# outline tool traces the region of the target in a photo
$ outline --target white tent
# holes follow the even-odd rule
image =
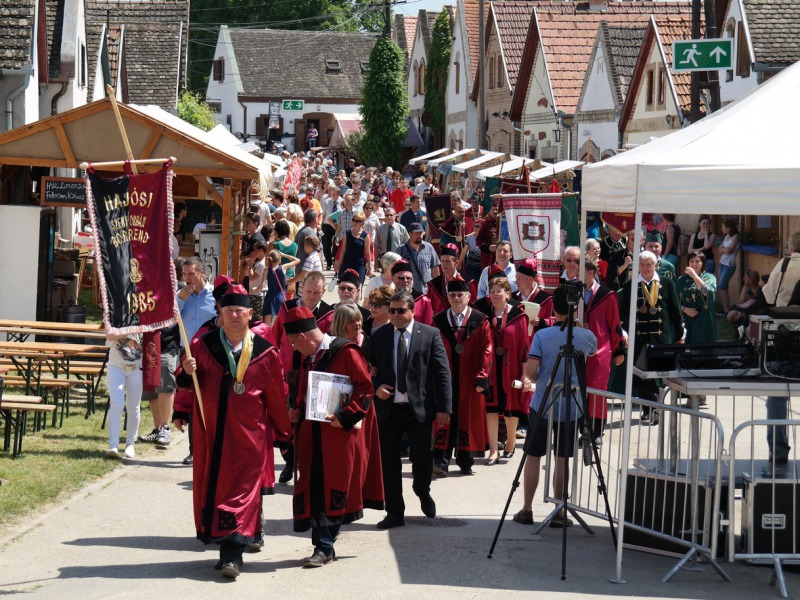
[[[733,214],[800,215],[800,162],[797,157],[797,144],[800,139],[800,115],[796,112],[800,102],[800,63],[796,63],[747,95],[719,111],[684,129],[627,152],[583,168],[583,185],[582,222],[586,222],[586,210],[635,213],[634,223],[640,223],[643,212],[695,213],[700,212]],[[626,379],[626,395],[621,464],[628,464],[632,401],[633,347],[629,346]],[[620,520],[618,530],[620,542],[617,547],[616,576],[621,581],[624,520]],[[637,279],[641,228],[637,227],[634,234],[633,281]],[[618,514],[625,514],[627,480],[623,477],[620,481]],[[636,302],[630,302],[629,323],[635,323]],[[585,244],[586,232],[583,228],[581,243]]]
[[[532,159],[514,156],[512,155],[508,160],[498,165],[481,170],[476,173],[476,178],[484,180],[490,177],[497,177],[502,175],[512,173],[535,161]]]
[[[704,212],[734,214],[800,214],[800,163],[797,150],[800,139],[800,63],[796,63],[740,99],[689,127],[598,163],[583,167],[583,201],[588,210],[616,212],[658,212],[697,213],[701,205]]]
[[[435,158],[428,161],[428,166],[433,167],[439,166],[441,163],[453,161],[457,158],[462,158],[466,155],[474,153],[476,149],[463,149],[447,155],[442,157]]]
[[[477,157],[463,162],[453,164],[453,171],[459,172],[463,173],[484,163],[503,157],[505,153],[481,150],[482,154]]]

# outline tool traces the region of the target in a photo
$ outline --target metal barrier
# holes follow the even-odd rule
[[[800,475],[798,471],[798,420],[749,420],[735,428],[730,441],[728,463],[728,482],[736,482],[728,488],[727,557],[729,561],[742,560],[758,564],[772,564],[774,569],[770,584],[777,583],[782,597],[789,598],[781,565],[789,562],[800,563]],[[785,427],[791,430],[792,449],[786,463],[756,458],[767,455],[766,433],[772,428],[773,435],[777,427]],[[741,506],[736,505],[735,487],[742,487]],[[747,458],[736,458],[744,454]]]
[[[700,555],[727,581],[731,579],[717,563],[721,499],[721,478],[714,475],[722,472],[722,459],[724,452],[724,434],[719,418],[687,408],[634,398],[626,412],[625,396],[590,388],[589,392],[610,400],[607,423],[601,435],[600,459],[612,510],[612,520],[618,525],[618,543],[628,548],[649,550],[682,557],[662,580],[669,581],[688,561]],[[582,462],[580,452],[576,452],[570,468],[569,493],[566,508],[576,516],[581,513],[606,520],[605,503],[599,492],[597,473]],[[560,502],[552,493],[551,474],[554,469],[552,447],[552,421],[548,421],[548,442],[543,492],[547,502]],[[660,426],[648,426],[630,418],[627,435],[625,413],[632,414],[637,406],[661,412]],[[621,581],[621,560],[618,565],[617,581]],[[560,386],[554,386],[553,394],[561,393]],[[591,534],[591,530],[581,519],[581,524]],[[580,432],[576,432],[576,450]],[[629,439],[628,447],[622,442]],[[558,505],[548,518],[559,509]]]

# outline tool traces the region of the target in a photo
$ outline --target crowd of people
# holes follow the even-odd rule
[[[636,280],[632,279],[633,235],[607,226],[583,248],[565,247],[559,288],[543,290],[536,258],[512,257],[512,245],[500,236],[498,201],[484,211],[482,198],[451,193],[452,216],[441,224],[441,240],[432,240],[424,199],[437,188],[432,176],[423,172],[412,182],[391,169],[335,168],[329,158],[307,157],[297,197],[273,190],[270,200],[255,200],[246,218],[240,283],[224,275],[208,283],[201,259],[189,257],[180,267],[184,286],[177,294],[190,345],[179,364],[172,332],[162,332],[162,377],[151,402],[156,428],[140,440],[169,444],[169,415],[179,429],[189,426],[191,447],[185,462],[194,465],[194,512],[198,539],[221,545],[217,567],[227,578],[239,576],[245,550],[256,551],[263,545],[261,500],[275,485],[274,447],[285,463],[277,482],[295,481],[293,506],[295,531],[311,531],[313,550],[302,566],[319,568],[334,559],[339,527],[361,518],[364,508],[386,509],[379,530],[405,525],[402,458],[410,458],[413,490],[426,517],[434,518],[438,509],[430,491],[433,477],[470,476],[476,467],[495,467],[511,461],[531,419],[544,401],[545,381],[562,376],[555,359],[567,338],[562,324],[572,315],[576,319],[575,346],[586,359],[587,387],[606,391],[619,384],[629,343],[637,356],[648,343],[714,343],[718,308],[736,325],[759,306],[790,301],[800,269],[800,233],[792,237],[793,255],[778,284],[774,271],[759,292],[759,274],[747,270],[742,295],[730,305],[726,287],[735,273],[739,241],[735,221],[724,222],[719,264],[714,260],[715,239],[708,216],[702,216],[686,250],[687,266],[677,271],[680,234],[673,215],[664,215],[645,236]],[[566,460],[572,455],[577,420],[588,424],[600,444],[609,410],[604,395],[591,394],[575,402],[562,399],[553,408],[556,494],[561,490]],[[350,384],[344,400],[320,421],[309,418],[311,372],[337,374]],[[547,443],[547,423],[538,426],[526,447],[530,456],[524,472],[524,502],[514,521],[532,524],[532,504]],[[114,376],[123,388],[127,364],[141,360],[141,339],[114,340]],[[634,395],[654,401],[659,397],[656,380],[634,380]],[[568,300],[573,281],[583,290],[577,313]],[[767,403],[772,418],[786,413],[784,397]],[[641,425],[659,424],[658,410],[642,409]],[[778,427],[773,451],[781,458],[789,451]],[[331,306],[322,299],[327,283],[339,300]],[[569,527],[572,521],[562,512],[550,526]],[[121,395],[112,395],[113,417],[121,411]],[[113,451],[120,429],[110,429]],[[631,301],[635,303],[635,325],[629,321]]]

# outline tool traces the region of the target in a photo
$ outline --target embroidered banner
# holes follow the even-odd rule
[[[509,239],[512,245],[513,257],[515,261],[533,257],[537,259],[540,282],[545,288],[551,290],[558,286],[561,267],[561,225],[562,195],[558,192],[544,194],[520,194],[504,195],[502,200]]]
[[[86,175],[87,202],[95,243],[95,261],[101,265],[98,271],[106,331],[117,335],[158,330],[174,323],[176,275],[170,251],[173,223],[172,181],[174,174],[167,165],[159,171],[151,174],[132,175],[128,174],[112,180],[104,179],[94,174],[94,169],[90,166]]]
[[[635,213],[624,213],[604,212],[600,214],[604,223],[618,230],[620,233],[625,234],[635,229]],[[653,228],[653,213],[642,213],[642,226],[649,231]]]
[[[301,177],[303,170],[302,163],[299,158],[294,158],[288,168],[285,176],[283,189],[284,197],[288,204],[288,196],[291,194],[299,197],[300,176]]]
[[[428,195],[423,198],[428,219],[428,226],[431,244],[433,244],[438,254],[441,235],[440,227],[451,215],[451,198],[450,194],[441,194],[439,195]]]

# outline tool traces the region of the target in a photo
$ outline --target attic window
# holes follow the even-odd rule
[[[224,81],[225,77],[224,58],[218,58],[213,61],[213,81]]]
[[[340,61],[336,60],[325,60],[326,70],[326,74],[334,74],[341,73],[342,69]]]
[[[362,74],[368,73],[369,69],[369,65],[368,61],[360,61],[360,69]]]

